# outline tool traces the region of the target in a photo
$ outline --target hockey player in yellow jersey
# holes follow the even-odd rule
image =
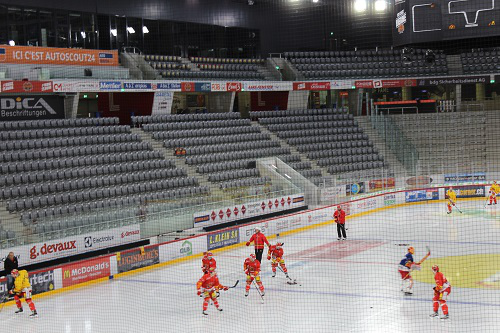
[[[490,188],[489,193],[490,194],[489,201],[489,205],[492,205],[493,201],[496,206],[497,202],[496,196],[500,193],[500,187],[495,180],[493,183]]]
[[[14,295],[15,302],[18,309],[15,313],[18,314],[23,312],[23,310],[20,298],[25,297],[26,302],[32,312],[31,317],[37,317],[37,312],[34,304],[31,299],[32,295],[32,290],[31,285],[29,281],[29,276],[27,270],[19,270],[15,269],[10,273],[15,279],[14,284],[14,288],[8,292]]]
[[[457,199],[456,194],[452,187],[450,187],[446,193],[447,199],[448,197],[447,207],[448,209],[447,214],[450,214],[452,211],[452,207],[456,205],[456,203]]]

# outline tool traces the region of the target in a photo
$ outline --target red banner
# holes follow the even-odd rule
[[[108,277],[110,274],[110,261],[108,256],[104,258],[99,258],[91,260],[87,260],[79,263],[71,264],[62,267],[62,287],[66,287],[82,283],[101,278]]]
[[[242,91],[242,83],[240,82],[227,82],[226,85],[226,91],[231,92],[238,92]]]
[[[331,83],[329,82],[294,82],[293,85],[293,90],[313,90],[317,91],[330,90],[331,88]]]
[[[395,188],[395,178],[385,178],[387,179],[382,179],[370,180],[369,183],[369,187],[370,191],[376,191],[384,189],[390,189]]]
[[[1,81],[1,92],[4,93],[46,93],[53,92],[53,85],[52,81]]]
[[[195,92],[195,83],[193,82],[181,82],[181,91],[186,92]]]

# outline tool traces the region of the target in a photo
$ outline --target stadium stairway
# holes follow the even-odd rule
[[[391,170],[395,176],[406,175],[406,170],[396,157],[386,145],[384,140],[381,138],[376,129],[373,128],[369,117],[365,116],[355,117],[358,122],[358,124],[368,136],[378,150],[381,155],[383,156],[385,161],[387,161]]]
[[[207,176],[196,172],[195,167],[187,164],[181,159],[173,157],[169,151],[163,146],[161,142],[154,139],[153,138],[150,132],[146,132],[139,128],[131,128],[131,132],[139,135],[142,141],[148,142],[152,144],[153,149],[161,152],[166,159],[173,161],[177,168],[185,169],[189,177],[197,178],[201,186],[208,186],[210,189],[212,194],[219,194],[219,190],[213,183],[209,182]]]
[[[500,112],[497,110],[493,111],[484,111],[487,120],[486,125],[485,131],[486,137],[486,163],[487,169],[486,171],[492,172],[498,170],[498,157],[500,154],[500,147],[497,142],[500,142],[500,135],[498,132],[498,128],[500,128]]]
[[[261,133],[269,134],[272,140],[277,141],[279,142],[281,146],[285,148],[289,148],[292,155],[298,155],[302,161],[306,162],[310,162],[314,169],[318,169],[321,171],[321,175],[322,177],[327,176],[329,175],[326,169],[317,165],[316,161],[309,159],[304,153],[300,153],[294,146],[290,145],[284,140],[280,138],[274,133],[270,131],[264,126],[258,123],[258,121],[252,121],[252,124],[261,128]]]

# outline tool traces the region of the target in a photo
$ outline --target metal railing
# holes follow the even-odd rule
[[[88,213],[83,219],[90,216],[97,217],[104,217],[105,221],[101,221],[94,223],[82,223],[82,225],[54,230],[49,232],[25,234],[17,237],[0,241],[0,249],[40,242],[56,239],[135,224],[140,224],[141,238],[147,238],[175,231],[194,228],[193,213],[211,210],[217,208],[238,205],[245,203],[284,196],[288,196],[300,193],[300,189],[294,186],[282,186],[283,189],[274,191],[268,190],[264,187],[253,192],[256,194],[196,204],[200,197],[196,197],[180,200],[161,200],[135,203],[128,207],[120,207],[95,209]],[[82,219],[81,213],[52,220],[46,220],[36,223],[44,226],[58,223],[71,222],[71,226]],[[116,212],[129,210],[135,212],[130,216],[116,218]],[[194,204],[183,205],[180,201],[187,203],[190,199]],[[37,225],[32,225],[34,231]]]

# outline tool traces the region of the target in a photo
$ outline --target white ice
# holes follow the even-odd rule
[[[425,254],[425,244],[432,248],[432,257],[439,257],[485,253],[500,254],[500,221],[494,218],[498,208],[483,208],[484,201],[459,202],[464,215],[455,211],[451,216],[446,216],[444,203],[434,203],[390,209],[348,220],[348,241],[338,244],[335,224],[280,238],[285,244],[285,257],[290,276],[301,284],[288,285],[280,272],[272,279],[269,261],[263,260],[262,280],[266,289],[265,301],[263,305],[253,285],[248,298],[244,297],[245,277],[241,269],[244,259],[252,250],[245,247],[216,254],[219,276],[223,284],[231,285],[239,278],[239,287],[221,293],[220,302],[223,312],[218,312],[210,304],[207,317],[202,315],[202,300],[196,294],[195,283],[201,277],[200,258],[76,290],[43,298],[36,301],[39,317],[35,319],[28,319],[28,310],[21,315],[14,315],[14,307],[6,307],[0,314],[1,332],[59,332],[63,333],[90,332],[285,332],[420,332],[500,332],[500,289],[460,288],[454,287],[448,301],[451,318],[447,321],[428,317],[432,312],[432,284],[415,282],[413,297],[402,295],[397,265],[406,252],[407,243],[415,247],[417,260]],[[359,246],[366,247],[357,253],[352,251]],[[430,269],[424,264],[422,269]]]

